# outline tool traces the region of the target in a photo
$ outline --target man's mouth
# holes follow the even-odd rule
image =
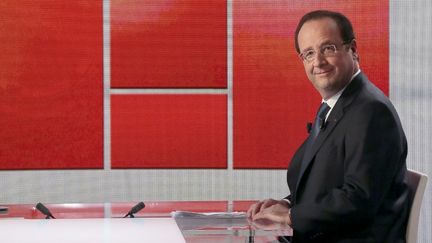
[[[326,75],[332,71],[330,70],[322,70],[314,72],[314,75],[320,76],[321,75]]]

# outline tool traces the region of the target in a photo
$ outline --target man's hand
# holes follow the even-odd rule
[[[283,200],[266,199],[268,200],[261,201],[254,204],[250,207],[247,213],[248,220],[254,221],[259,219],[264,220],[270,220],[278,223],[291,224],[288,213],[290,207],[288,201]]]
[[[257,203],[251,205],[248,211],[247,212],[247,216],[250,221],[254,220],[257,214],[261,214],[264,212],[268,212],[268,210],[267,209],[272,207],[276,205],[280,205],[279,206],[287,209],[287,211],[290,207],[288,202],[284,200],[279,200],[269,199],[265,199],[267,200],[257,202]]]

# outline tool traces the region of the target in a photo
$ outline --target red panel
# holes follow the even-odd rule
[[[90,203],[45,204],[55,218],[60,219],[85,218],[123,217],[136,203],[113,203],[106,205],[98,203],[96,204]],[[145,201],[145,208],[134,215],[138,217],[170,217],[170,212],[175,211],[208,212],[226,212],[228,209],[228,205],[227,201]],[[38,219],[45,218],[45,216],[35,208],[35,204],[14,204],[10,205],[1,205],[8,207],[8,212],[0,214],[0,219],[15,217],[22,217],[28,219]],[[111,208],[111,212],[107,215],[105,215],[105,208]]]
[[[111,95],[111,140],[112,146],[111,163],[113,168],[226,168],[227,146],[227,130],[226,95]]]
[[[65,204],[45,204],[55,218],[60,219],[85,218],[104,218],[104,204],[90,204],[70,203]],[[14,205],[4,205],[8,207],[8,212],[4,214],[0,214],[0,220],[3,218],[22,217],[26,219],[41,219],[47,217],[35,208],[35,204],[32,205],[28,204],[16,204]]]
[[[0,128],[0,169],[44,169],[67,168],[101,168],[103,156],[102,65],[102,1],[36,0],[2,0],[0,6]]]
[[[253,200],[247,201],[244,200],[240,201],[233,201],[233,206],[232,210],[234,211],[243,212],[247,212],[251,205],[259,201]]]
[[[321,1],[316,0],[308,1],[260,1],[240,0],[233,1],[234,37],[234,168],[286,168],[294,152],[307,135],[306,130],[306,122],[313,120],[313,114],[320,101],[320,97],[308,80],[294,47],[294,31],[299,20],[305,13],[315,9],[327,9],[339,11],[345,14],[352,20],[357,37],[361,61],[361,69],[388,95],[388,63],[389,59],[388,48],[388,0],[380,1],[373,0],[355,1]]]
[[[141,217],[151,217],[170,216],[170,213],[174,211],[180,211],[203,212],[226,212],[228,207],[227,201],[149,201],[151,202],[145,201],[145,208],[136,214],[134,216]],[[113,203],[111,206],[111,217],[121,217],[125,215],[136,203]]]
[[[226,0],[125,0],[111,2],[111,87],[123,87],[226,87],[227,32],[226,5]]]

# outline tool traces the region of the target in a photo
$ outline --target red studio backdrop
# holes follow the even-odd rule
[[[82,0],[70,1],[46,0],[35,1],[29,0],[2,0],[0,4],[0,152],[0,169],[50,169],[73,168],[103,168],[103,98],[102,65],[102,1],[86,1]]]
[[[306,136],[306,122],[310,121],[321,99],[307,79],[294,47],[294,32],[298,21],[303,14],[315,9],[339,10],[352,20],[356,34],[362,69],[375,84],[388,94],[389,80],[389,0],[321,1],[232,0],[233,44],[233,117],[228,117],[227,106],[228,96],[224,94],[111,94],[111,138],[111,168],[227,168],[228,120],[233,118],[233,164],[235,169],[249,168],[286,169],[294,152]],[[103,126],[104,122],[103,109],[103,0],[2,0],[0,6],[0,118],[0,169],[56,169],[103,168]],[[206,88],[227,89],[227,39],[227,1],[221,0],[111,0],[110,5],[110,88],[178,88],[199,89]]]
[[[111,163],[113,168],[226,168],[227,149],[227,122],[226,115],[227,99],[226,95],[112,95],[111,100],[112,118],[111,122],[112,132],[111,136],[112,140]]]
[[[361,60],[360,67],[376,85],[388,95],[388,69],[389,65],[388,38],[388,1],[367,0],[357,1],[334,0],[330,1],[313,0],[305,1],[262,1],[234,0],[233,5],[234,61],[234,89],[234,168],[286,168],[294,152],[307,136],[306,123],[312,120],[321,99],[308,80],[294,47],[294,32],[299,19],[307,12],[318,9],[327,9],[343,12],[352,22],[356,35]]]
[[[117,88],[121,87],[192,88],[225,88],[227,74],[227,21],[226,0],[123,0],[111,2],[111,86]]]

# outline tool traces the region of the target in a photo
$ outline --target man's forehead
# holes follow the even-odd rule
[[[338,26],[334,20],[327,17],[325,18],[316,19],[305,22],[299,32],[298,39],[300,49],[308,48],[312,45],[318,45],[329,44],[342,39]]]

